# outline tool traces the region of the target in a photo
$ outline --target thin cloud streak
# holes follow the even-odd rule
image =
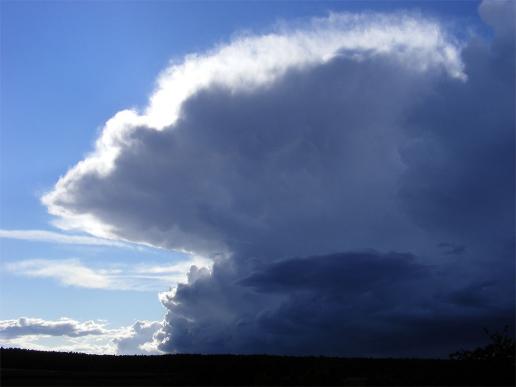
[[[202,267],[210,266],[210,262],[202,257],[193,257],[192,259],[165,265],[146,264],[142,263],[134,265],[116,263],[108,266],[96,267],[84,264],[78,259],[67,259],[59,260],[39,259],[25,260],[6,263],[3,268],[8,272],[18,275],[36,278],[45,278],[53,280],[64,286],[69,286],[94,289],[134,291],[162,291],[181,282],[187,282],[187,273],[191,265]]]
[[[127,248],[132,247],[130,244],[119,241],[83,235],[73,235],[50,231],[44,230],[14,230],[0,229],[0,238],[5,239],[12,239],[28,241],[78,245],[106,246],[125,247]]]

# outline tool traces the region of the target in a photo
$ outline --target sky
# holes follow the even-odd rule
[[[4,1],[0,3],[0,345],[97,353],[264,353],[305,355],[446,357],[448,353],[486,343],[483,328],[498,330],[514,325],[514,2],[483,1],[197,2],[63,2]]]

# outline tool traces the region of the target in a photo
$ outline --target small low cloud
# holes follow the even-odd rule
[[[118,354],[132,354],[136,353],[155,354],[162,353],[158,348],[159,343],[154,336],[162,326],[162,322],[152,321],[137,321],[125,332],[118,337],[114,338],[113,341],[116,345]]]
[[[200,257],[194,257],[190,259],[172,263],[167,265],[146,263],[134,264],[119,263],[101,266],[88,265],[77,259],[66,259],[60,260],[38,259],[11,262],[4,265],[5,271],[18,275],[36,278],[44,278],[53,280],[64,286],[70,286],[94,289],[137,291],[162,291],[176,284],[187,280],[187,273],[191,265],[210,266],[211,262]]]
[[[32,318],[20,317],[22,318],[11,320],[4,320],[0,321],[0,338],[11,339],[22,336],[42,335],[55,336],[60,336],[79,337],[89,335],[102,335],[108,332],[103,324],[93,321],[80,322],[67,318],[62,318],[58,320],[45,320],[37,318]]]
[[[46,320],[38,318],[22,317],[18,319],[0,320],[0,344],[4,347],[18,347],[27,349],[69,351],[102,354],[156,354],[161,353],[157,348],[157,343],[154,336],[162,326],[161,322],[153,321],[136,321],[133,325],[117,328],[108,328],[105,321],[89,321],[81,322],[68,318],[61,318],[57,320]]]

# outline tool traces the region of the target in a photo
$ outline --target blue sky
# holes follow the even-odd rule
[[[1,6],[1,63],[0,74],[1,117],[0,229],[5,230],[45,230],[67,235],[84,235],[83,233],[62,231],[50,224],[54,218],[40,202],[41,196],[50,191],[60,176],[91,152],[105,122],[117,112],[129,108],[143,109],[155,89],[157,76],[173,61],[180,63],[186,54],[205,52],[242,34],[264,34],[282,23],[305,23],[314,17],[325,17],[331,12],[388,12],[408,10],[439,21],[462,39],[471,34],[489,37],[492,33],[478,17],[478,1],[431,1],[251,2],[63,2],[2,1]],[[16,238],[4,234],[0,246],[2,279],[0,305],[0,320],[17,319],[22,316],[51,320],[67,317],[78,321],[106,320],[110,327],[130,326],[137,320],[160,321],[167,310],[158,300],[158,292],[168,290],[167,280],[157,276],[155,268],[163,269],[189,259],[186,255],[167,247],[145,246],[129,243],[122,246],[90,243],[64,243],[46,236],[47,241],[35,240],[34,234]],[[61,262],[67,270],[78,271],[78,286],[66,282],[66,276],[49,270],[49,262]],[[92,272],[100,273],[110,283],[95,289],[84,286]],[[179,266],[166,272],[169,278],[186,277],[187,267]],[[125,234],[120,239],[132,239]]]

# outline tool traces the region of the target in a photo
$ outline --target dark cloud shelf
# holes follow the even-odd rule
[[[186,355],[130,356],[92,355],[73,353],[46,352],[15,349],[1,349],[1,386],[74,385],[87,386],[100,385],[111,386],[120,385],[143,386],[218,385],[254,385],[258,386],[281,385],[296,385],[389,386],[393,385],[416,386],[428,385],[437,386],[505,386],[514,385],[514,360],[494,361],[479,360],[475,361],[424,359],[386,359],[270,356],[262,355]]]

